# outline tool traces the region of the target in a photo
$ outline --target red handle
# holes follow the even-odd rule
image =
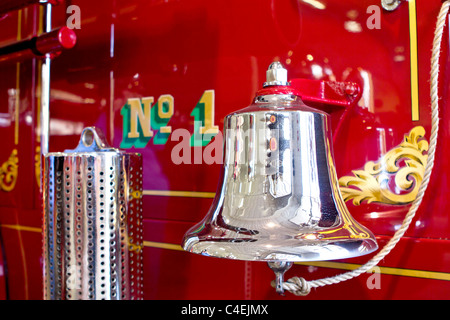
[[[35,49],[42,55],[48,53],[60,51],[63,49],[70,49],[74,47],[76,43],[76,35],[74,31],[66,27],[61,28],[39,36],[36,40]]]
[[[35,57],[42,57],[47,54],[55,54],[60,52],[65,49],[69,49],[75,46],[77,38],[74,31],[66,27],[62,27],[34,38],[22,41],[0,48],[0,62],[5,61],[18,61],[28,59]]]

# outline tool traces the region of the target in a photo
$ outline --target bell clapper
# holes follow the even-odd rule
[[[276,292],[281,295],[284,295],[283,283],[284,281],[284,274],[286,271],[290,269],[293,264],[293,262],[285,261],[270,261],[269,260],[268,265],[274,272],[276,277],[275,281],[276,287]]]

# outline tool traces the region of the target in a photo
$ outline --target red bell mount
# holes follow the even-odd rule
[[[290,81],[291,87],[298,92],[303,102],[309,106],[320,110],[332,115],[332,124],[333,140],[335,140],[345,120],[352,109],[356,106],[362,95],[361,86],[354,82],[344,82],[295,78]]]
[[[332,124],[333,140],[335,140],[338,133],[350,111],[356,106],[362,95],[362,91],[360,85],[354,82],[344,82],[296,78],[290,80],[290,85],[278,85],[268,86],[256,92],[256,96],[272,94],[291,94],[299,96],[305,104],[311,107],[325,112],[332,115]]]
[[[303,79],[298,78],[290,80],[291,87],[297,91],[304,103],[310,106],[321,110],[330,113],[337,111],[343,111],[357,103],[361,97],[362,91],[359,85],[353,82],[344,82],[320,80]]]
[[[256,96],[266,95],[279,94],[290,94],[292,95],[301,96],[301,95],[300,91],[293,87],[286,85],[271,85],[273,86],[268,86],[261,89],[256,92]]]
[[[340,111],[343,111],[357,103],[361,97],[362,91],[359,85],[353,82],[344,82],[320,80],[315,80],[299,78],[290,79],[290,86],[284,85],[280,85],[268,86],[257,91],[256,96],[271,94],[291,94],[300,96],[303,102],[309,106],[323,111],[329,113]]]
[[[309,106],[323,111],[329,113],[336,111],[341,111],[347,109],[355,104],[361,96],[361,90],[358,84],[351,82],[343,82],[320,80],[296,78],[288,82],[288,78],[287,71],[279,61],[273,61],[266,72],[266,81],[263,85],[263,89],[259,90],[255,96],[278,94],[297,95]]]
[[[8,60],[9,61],[18,61],[33,58],[38,58],[43,57],[47,54],[58,55],[62,50],[74,48],[77,39],[74,31],[66,27],[62,27],[33,38],[8,45],[0,48],[0,62]]]

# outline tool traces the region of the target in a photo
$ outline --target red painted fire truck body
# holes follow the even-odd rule
[[[450,299],[450,203],[447,196],[450,186],[450,172],[447,168],[450,146],[449,30],[444,28],[439,86],[441,120],[435,165],[423,202],[405,236],[374,271],[336,285],[315,289],[306,297],[279,296],[271,285],[274,275],[266,263],[229,260],[196,255],[183,251],[180,245],[185,232],[204,217],[210,207],[219,181],[221,163],[207,163],[207,146],[192,146],[190,162],[175,163],[173,151],[180,142],[173,134],[177,129],[194,135],[199,119],[203,125],[221,129],[209,145],[219,141],[225,115],[248,106],[265,80],[265,72],[271,61],[281,61],[288,71],[290,79],[304,79],[330,87],[303,92],[314,106],[329,112],[332,119],[335,163],[346,203],[353,217],[374,233],[381,249],[400,226],[407,212],[423,173],[431,126],[429,77],[432,42],[440,2],[403,1],[397,9],[389,12],[381,8],[381,1],[329,1],[252,0],[240,1],[111,0],[89,1],[61,1],[52,9],[52,30],[74,22],[76,11],[67,11],[69,5],[78,6],[80,15],[75,46],[52,56],[50,84],[49,131],[42,133],[40,88],[42,59],[33,53],[21,58],[11,54],[0,60],[0,129],[2,140],[0,158],[0,299],[42,299],[42,206],[40,168],[42,135],[48,135],[50,153],[75,148],[84,127],[95,126],[102,129],[112,146],[141,153],[143,157],[144,277],[144,299]],[[127,142],[125,107],[129,99],[172,97],[172,110],[164,110],[169,116],[170,134],[163,135],[154,127],[152,138]],[[30,4],[0,15],[0,47],[41,35],[44,31],[44,4]],[[301,276],[309,280],[340,274],[364,264],[372,254],[346,260],[298,263],[289,270],[285,277]],[[332,84],[354,82],[361,90],[357,100],[344,107],[327,100],[326,90],[336,91]],[[407,148],[401,158],[393,160],[389,156]],[[359,178],[361,188],[355,188],[348,182]],[[392,161],[399,167],[389,170]],[[204,108],[203,119],[197,108]],[[386,175],[388,183],[381,179],[380,174]]]

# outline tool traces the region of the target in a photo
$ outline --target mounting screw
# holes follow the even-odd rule
[[[384,9],[388,11],[393,11],[396,9],[397,9],[401,2],[401,0],[381,0],[381,4]]]

